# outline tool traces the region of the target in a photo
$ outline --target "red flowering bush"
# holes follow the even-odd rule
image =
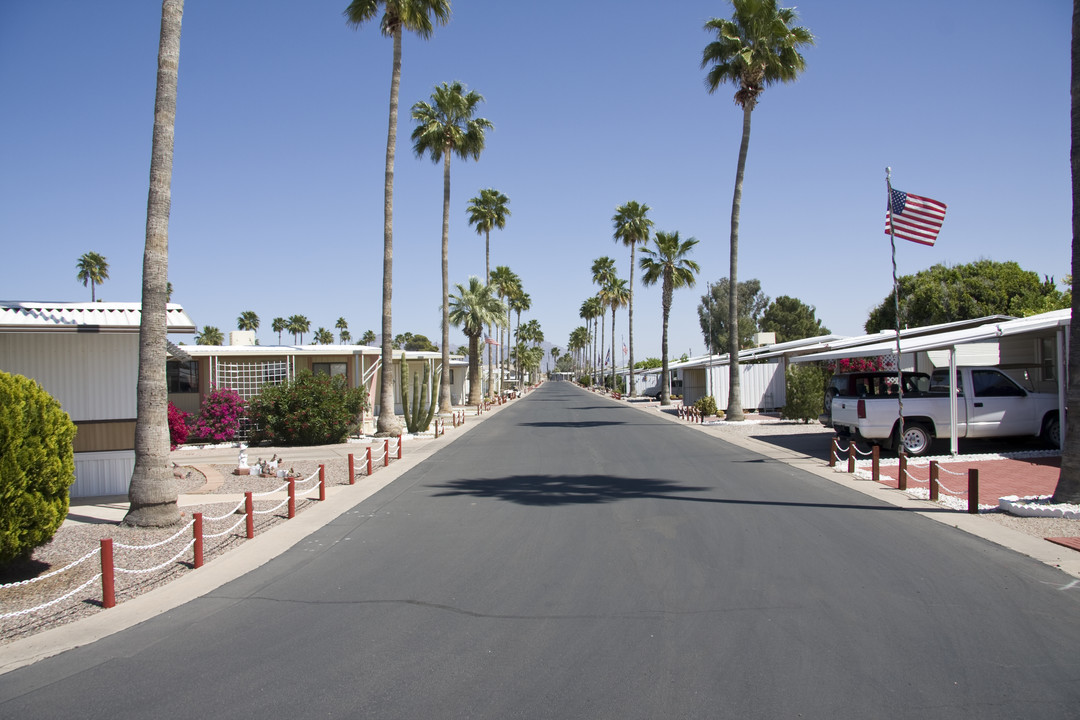
[[[168,405],[168,421],[170,436],[171,449],[174,450],[185,443],[188,437],[190,430],[188,426],[188,420],[189,414],[176,408],[171,402]]]
[[[193,437],[206,441],[228,442],[235,439],[240,429],[240,424],[244,416],[244,402],[238,393],[230,389],[216,389],[209,394],[203,404],[198,418],[191,430]]]
[[[840,359],[835,363],[829,363],[827,367],[831,372],[839,374],[847,373],[868,372],[872,372],[886,370],[888,364],[884,356],[875,356],[871,357],[860,357]]]

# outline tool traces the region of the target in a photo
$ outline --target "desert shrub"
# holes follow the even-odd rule
[[[786,370],[786,404],[781,413],[783,418],[806,422],[817,419],[822,409],[825,388],[831,374],[825,368],[812,365],[793,365]]]
[[[31,379],[0,371],[0,565],[27,556],[36,547],[49,541],[66,518],[69,502],[69,489],[75,478],[74,469],[73,442],[77,428],[60,404]]]
[[[338,443],[344,440],[360,412],[367,408],[367,391],[365,387],[347,388],[344,377],[302,371],[292,380],[283,384],[264,388],[248,405],[248,415],[253,425],[251,442],[288,445],[313,445]]]
[[[176,408],[171,402],[168,405],[168,421],[170,436],[171,449],[174,450],[185,443],[188,437],[190,430],[188,426],[188,422],[189,414]]]
[[[592,378],[588,375],[583,375],[578,378],[578,383],[585,387],[591,386],[592,382]]]
[[[207,396],[200,410],[199,417],[191,428],[191,436],[205,441],[228,442],[234,440],[239,432],[241,420],[245,417],[244,401],[236,391],[229,389],[215,389]]]
[[[705,396],[700,398],[694,403],[694,407],[701,412],[703,417],[713,416],[717,415],[718,410],[715,398],[711,396]]]

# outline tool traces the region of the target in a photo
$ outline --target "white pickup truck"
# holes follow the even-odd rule
[[[963,367],[957,369],[957,438],[975,438],[1040,436],[1046,443],[1056,447],[1060,447],[1060,429],[1057,394],[1027,391],[1001,370],[991,367]],[[890,383],[885,381],[859,386],[855,395],[837,396],[831,401],[832,424],[840,436],[851,436],[890,449],[897,445],[899,433],[899,403],[895,392],[895,376]],[[950,438],[950,402],[947,369],[939,369],[931,375],[904,373],[905,391],[903,399],[904,421],[903,441],[907,454],[914,456],[927,454],[935,438]]]

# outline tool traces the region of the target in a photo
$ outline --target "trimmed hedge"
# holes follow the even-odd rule
[[[66,517],[69,504],[69,489],[75,478],[73,447],[76,427],[59,403],[33,380],[0,371],[0,565],[28,556],[35,548],[50,541]]]

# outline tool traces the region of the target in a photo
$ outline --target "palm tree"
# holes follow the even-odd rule
[[[495,188],[481,189],[479,196],[470,199],[470,204],[467,208],[469,224],[475,226],[476,232],[485,236],[485,281],[490,284],[492,280],[490,265],[490,230],[495,229],[505,229],[506,220],[511,214],[508,208],[509,199]],[[494,392],[494,386],[492,380],[492,345],[487,343],[488,361],[488,390]]]
[[[614,277],[599,291],[599,297],[604,304],[611,309],[612,316],[611,345],[612,367],[612,389],[616,390],[615,379],[616,362],[615,355],[615,316],[617,308],[626,306],[629,301],[629,293],[626,280]]]
[[[352,338],[351,333],[346,329],[342,329],[339,334],[341,343],[344,344],[349,344]]]
[[[497,266],[491,274],[490,281],[499,299],[504,301],[520,288],[522,280],[507,266]],[[507,310],[506,323],[502,326],[498,326],[498,356],[496,364],[500,369],[495,392],[501,391],[503,372],[503,366],[506,359],[503,348],[503,327],[509,327],[509,310]]]
[[[475,91],[466,91],[462,83],[456,81],[435,86],[430,102],[418,102],[412,106],[412,118],[418,123],[412,133],[414,151],[419,158],[428,154],[434,163],[443,162],[442,287],[442,373],[439,397],[440,413],[453,413],[450,391],[448,300],[449,288],[448,245],[450,210],[450,157],[455,154],[463,160],[470,158],[477,159],[484,148],[486,131],[493,125],[485,118],[474,118],[474,114],[483,97]]]
[[[702,56],[701,68],[709,68],[706,81],[710,93],[715,92],[721,84],[732,82],[738,88],[733,99],[743,109],[743,126],[732,205],[730,238],[729,347],[729,397],[725,416],[727,420],[743,421],[738,355],[739,349],[737,288],[738,234],[743,180],[751,126],[751,115],[764,88],[777,82],[792,82],[805,67],[805,60],[799,51],[800,47],[813,44],[814,38],[807,28],[792,26],[799,18],[794,8],[778,8],[776,0],[730,0],[735,8],[732,19],[713,18],[705,24],[706,31],[716,31],[717,39],[706,46]]]
[[[259,328],[260,322],[258,315],[253,311],[243,311],[237,320],[237,324],[238,330],[245,331],[255,331]]]
[[[96,252],[87,252],[80,257],[77,264],[77,279],[83,282],[84,287],[90,285],[92,293],[92,302],[96,302],[95,286],[104,282],[108,277],[108,264],[104,256]]]
[[[316,331],[313,337],[314,344],[321,345],[330,345],[334,344],[334,336],[332,332],[324,327],[320,327]]]
[[[160,527],[178,523],[177,488],[169,462],[170,443],[167,416],[167,383],[166,379],[167,333],[168,229],[171,195],[172,164],[183,0],[163,0],[157,72],[157,78],[143,267],[137,391],[137,414],[134,439],[135,463],[129,487],[129,509],[122,523],[127,525]]]
[[[587,327],[586,331],[591,340],[591,362],[587,362],[590,367],[590,373],[595,381],[598,377],[596,370],[597,364],[596,342],[597,336],[603,334],[596,331],[597,320],[602,320],[605,313],[605,308],[599,297],[594,295],[585,300],[581,307],[580,315],[592,328]],[[589,343],[588,338],[584,350],[589,350]]]
[[[196,344],[200,345],[217,346],[223,345],[224,338],[222,333],[217,327],[211,326],[204,326],[201,332],[196,337]]]
[[[392,336],[393,196],[393,186],[398,116],[398,100],[401,70],[401,46],[403,29],[413,32],[425,40],[433,33],[433,22],[445,25],[450,17],[450,0],[352,0],[345,11],[346,22],[355,29],[375,17],[381,7],[383,11],[380,26],[382,34],[393,39],[393,55],[384,186],[384,246],[382,302],[382,327],[380,407],[377,423],[377,435],[400,435],[401,427],[395,414],[393,350],[391,346]]]
[[[469,339],[469,377],[470,387],[467,401],[469,405],[478,405],[482,399],[482,389],[480,385],[479,358],[479,338],[483,334],[485,326],[498,325],[504,322],[506,309],[504,303],[492,294],[492,286],[482,283],[477,277],[471,276],[468,287],[456,283],[457,295],[450,295],[448,319],[455,326],[460,327]]]
[[[364,334],[361,338],[361,344],[366,345],[371,345],[375,342],[376,338],[374,331],[369,329]]]
[[[629,298],[628,303],[629,333],[629,393],[632,398],[636,393],[634,382],[634,346],[633,323],[633,286],[636,245],[648,243],[653,222],[646,217],[650,206],[634,201],[630,201],[616,208],[616,213],[612,219],[614,227],[614,238],[630,248]]]
[[[303,345],[303,334],[310,330],[310,322],[304,315],[292,315],[288,320],[286,330],[293,335],[294,343]],[[296,339],[299,335],[299,341]]]
[[[272,331],[278,334],[279,345],[281,345],[281,332],[288,330],[288,322],[283,318],[279,317],[275,317],[272,322]]]
[[[554,346],[549,350],[552,360],[552,365],[557,371],[557,363],[558,359],[562,353],[558,346]]]
[[[594,261],[591,269],[593,282],[602,289],[613,281],[616,277],[616,269],[615,262],[611,257],[604,256]],[[598,359],[600,371],[598,375],[601,386],[604,373],[605,351],[604,347],[605,337],[605,314],[608,304],[600,294],[599,302],[600,306],[599,316],[601,321],[600,342],[600,354]],[[614,352],[612,348],[612,363],[614,367]],[[612,331],[614,338],[614,327]]]
[[[588,328],[584,326],[579,326],[570,333],[568,340],[568,351],[576,353],[576,359],[577,369],[579,373],[583,371],[585,365],[584,354],[591,340]]]
[[[1076,239],[1080,234],[1080,215],[1077,211],[1080,206],[1080,3],[1074,2],[1072,25],[1071,120],[1071,153],[1072,203],[1073,208],[1072,223],[1073,234],[1071,267],[1073,278],[1080,276],[1080,244]],[[1080,503],[1080,422],[1065,423],[1064,435],[1059,437],[1062,451],[1059,476],[1052,499],[1054,503]],[[1080,317],[1080,296],[1074,291],[1072,295],[1071,313],[1073,320],[1069,332],[1068,355],[1067,404],[1073,408],[1080,406],[1080,323],[1075,319]]]
[[[335,324],[335,328],[339,330],[341,335],[341,341],[344,345],[345,341],[345,337],[348,333],[348,325],[344,317],[339,317]]]
[[[513,293],[509,296],[508,301],[509,310],[514,311],[517,317],[516,322],[516,329],[514,335],[514,345],[516,346],[520,343],[521,313],[531,308],[531,297],[519,285]],[[520,358],[520,353],[515,356],[516,362],[516,371],[519,390],[523,388]]]
[[[668,329],[673,290],[684,287],[693,287],[696,281],[695,275],[700,269],[696,262],[686,257],[698,242],[694,237],[681,242],[678,232],[670,233],[658,231],[654,237],[655,249],[644,247],[640,265],[643,272],[642,282],[646,287],[662,282],[662,347],[661,406],[671,405],[668,346]]]

